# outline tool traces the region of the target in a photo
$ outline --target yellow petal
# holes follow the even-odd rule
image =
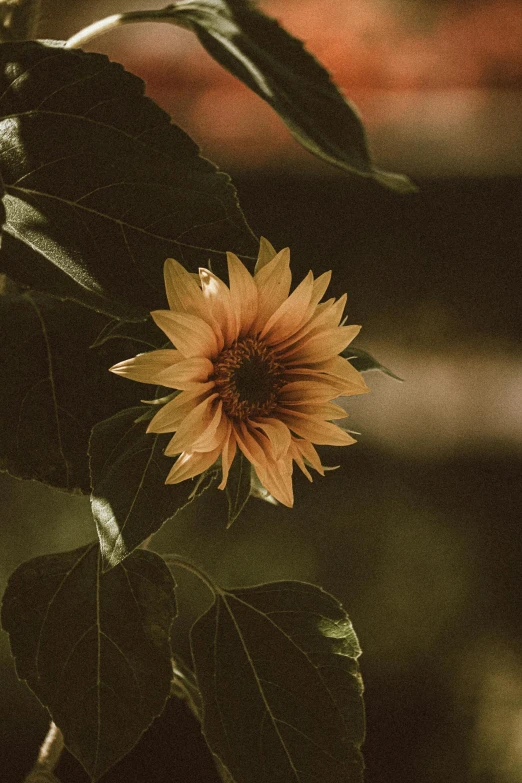
[[[266,238],[262,237],[260,239],[260,245],[259,249],[258,256],[255,268],[255,275],[274,258],[277,254],[275,250],[269,241]]]
[[[273,345],[283,340],[296,331],[302,322],[307,310],[313,290],[313,276],[310,271],[307,276],[297,287],[292,293],[278,308],[268,320],[260,333],[260,337],[269,345]]]
[[[197,384],[189,390],[183,391],[171,401],[162,406],[158,412],[150,422],[147,428],[147,432],[158,433],[174,432],[185,418],[210,392],[214,387],[214,382],[211,381],[205,384]]]
[[[207,382],[214,369],[212,362],[208,359],[203,357],[196,357],[188,359],[184,359],[158,373],[156,383],[170,388],[179,389],[189,389],[194,383],[203,382]]]
[[[292,461],[291,460],[279,460],[277,463],[270,461],[264,466],[256,466],[255,469],[259,479],[265,488],[279,501],[288,507],[292,507],[294,503],[293,489],[292,484]]]
[[[306,340],[303,345],[285,355],[285,359],[289,365],[300,364],[313,364],[327,360],[338,354],[347,347],[360,331],[361,326],[348,326],[324,330]]]
[[[325,362],[321,367],[321,372],[341,378],[354,389],[353,394],[369,392],[370,390],[364,380],[362,374],[353,367],[348,360],[340,356],[336,356]],[[343,392],[347,395],[351,392]]]
[[[174,365],[182,361],[183,357],[179,352],[173,349],[164,349],[141,354],[135,357],[123,361],[111,367],[110,371],[114,373],[142,383],[168,385],[162,381],[158,380],[159,376],[166,372],[169,372]]]
[[[237,448],[235,436],[230,420],[227,420],[228,428],[228,433],[223,445],[221,458],[222,462],[222,480],[218,487],[218,488],[223,490],[226,485],[230,468],[236,453]]]
[[[291,283],[290,260],[290,249],[285,248],[255,274],[254,279],[258,289],[258,313],[251,330],[254,333],[260,332],[270,317],[287,298],[289,294]]]
[[[297,435],[314,443],[320,445],[324,445],[343,446],[355,443],[354,439],[344,431],[337,426],[326,421],[321,421],[307,415],[286,409],[278,409],[279,418]]]
[[[197,316],[186,313],[181,313],[164,310],[150,312],[154,321],[185,358],[198,357],[215,358],[221,349],[216,333],[207,323]]]
[[[298,449],[305,459],[320,475],[324,476],[324,469],[316,449],[309,441],[301,439],[293,439],[293,446]]]
[[[231,301],[239,326],[239,332],[242,336],[247,333],[257,315],[258,301],[258,290],[256,285],[252,276],[244,265],[236,255],[232,253],[227,253],[228,271],[229,277]]]
[[[218,397],[217,393],[213,393],[204,399],[190,411],[177,428],[176,434],[171,440],[165,450],[166,456],[171,456],[186,451],[197,451],[197,443],[199,438],[205,434],[213,426],[212,433],[219,424],[221,413],[221,401],[217,406],[213,403]]]
[[[200,268],[199,272],[202,288],[203,295],[205,299],[207,307],[220,328],[224,339],[224,344],[227,348],[237,338],[239,331],[239,320],[232,305],[231,293],[228,287],[214,274],[208,269]]]
[[[177,312],[184,312],[198,316],[204,320],[207,320],[208,311],[205,305],[203,294],[200,287],[192,274],[187,271],[180,263],[173,259],[169,258],[165,261],[164,268],[164,276],[166,292],[170,310]]]
[[[281,389],[279,396],[280,401],[283,406],[298,404],[310,404],[316,402],[325,402],[334,399],[338,397],[345,384],[342,380],[333,377],[331,379],[324,379],[319,376],[314,380],[299,380],[288,383]]]
[[[219,448],[211,452],[182,453],[178,459],[174,464],[167,477],[165,484],[175,484],[200,474],[212,466],[219,456]]]
[[[293,412],[324,420],[334,420],[347,418],[348,414],[342,407],[331,402],[321,402],[323,403],[309,404],[305,403],[297,405],[285,405]]]
[[[250,462],[256,466],[262,466],[266,465],[267,457],[271,450],[270,441],[265,435],[252,429],[249,429],[244,422],[240,421],[233,425],[237,443],[240,449]]]
[[[256,429],[262,430],[270,440],[275,458],[277,460],[285,456],[287,453],[291,443],[291,435],[287,426],[277,419],[272,417],[266,417],[258,419],[254,419],[250,421],[250,426]]]

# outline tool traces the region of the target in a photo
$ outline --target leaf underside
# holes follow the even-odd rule
[[[74,551],[40,557],[21,565],[10,578],[3,602],[2,625],[8,631],[19,677],[27,682],[63,733],[66,746],[78,758],[93,780],[97,780],[117,761],[129,752],[152,721],[162,711],[170,689],[171,672],[170,629],[175,614],[174,583],[165,562],[152,552],[139,550],[118,567],[102,575],[98,544],[90,544]]]
[[[347,173],[372,179],[400,193],[417,190],[407,177],[380,170],[373,165],[364,128],[356,110],[335,85],[326,69],[307,51],[302,42],[291,35],[275,20],[262,13],[248,0],[182,0],[161,10],[149,12],[150,20],[172,22],[193,30],[206,50],[221,65],[244,83],[276,111],[299,143],[312,153]],[[148,14],[135,12],[144,20]]]
[[[44,294],[6,290],[0,294],[0,363],[4,369],[0,389],[0,468],[19,478],[35,479],[65,490],[86,493],[91,492],[87,451],[91,428],[94,424],[111,416],[122,407],[136,404],[137,387],[107,371],[113,363],[144,349],[138,340],[114,340],[106,342],[98,348],[91,347],[102,330],[112,323],[107,317],[68,301],[63,302]],[[155,387],[146,385],[139,391],[152,396]]]
[[[353,367],[360,372],[379,371],[398,381],[403,380],[389,369],[383,365],[370,354],[366,351],[360,348],[351,345],[343,351],[341,355],[348,359]]]
[[[139,420],[146,408],[141,406],[124,410],[93,428],[89,449],[92,489],[91,505],[98,532],[105,569],[115,566],[147,538],[158,530],[167,519],[173,516],[196,496],[209,487],[214,478],[214,472],[202,478],[166,485],[165,480],[174,462],[174,458],[164,456],[163,452],[173,434],[158,435],[146,432],[147,423]]]
[[[297,582],[280,582],[224,592],[217,596],[214,605],[196,623],[192,631],[192,647],[196,673],[203,701],[203,729],[209,746],[229,771],[235,783],[313,783],[358,783],[362,782],[363,764],[360,747],[364,737],[364,711],[361,682],[357,664],[360,649],[348,616],[334,598],[315,586]]]
[[[0,164],[5,192],[6,217],[0,267],[14,280],[23,285],[73,299],[115,317],[138,320],[146,317],[151,310],[165,306],[162,270],[165,258],[172,256],[192,270],[211,261],[218,264],[228,249],[248,257],[256,253],[256,244],[240,210],[230,178],[201,156],[196,145],[151,99],[144,97],[144,82],[104,55],[64,49],[60,43],[19,42],[0,45]]]

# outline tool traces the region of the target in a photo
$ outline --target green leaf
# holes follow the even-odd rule
[[[297,582],[279,582],[250,588],[219,592],[212,607],[196,623],[192,632],[192,647],[197,677],[203,701],[203,729],[209,746],[227,768],[236,783],[310,783],[315,780],[324,783],[360,783],[364,771],[360,747],[364,737],[364,710],[361,681],[357,663],[360,649],[350,621],[340,604],[331,596],[315,586]]]
[[[116,565],[146,539],[160,528],[162,524],[208,487],[214,478],[213,474],[175,484],[166,485],[165,480],[174,463],[174,458],[164,456],[163,452],[173,434],[156,435],[146,432],[147,423],[139,420],[147,409],[141,406],[124,410],[93,428],[89,449],[92,487],[91,506],[97,528],[105,569]]]
[[[226,492],[228,503],[228,522],[227,527],[230,527],[240,514],[245,506],[249,498],[251,490],[251,469],[250,462],[240,453],[235,456],[229,471],[226,487]]]
[[[28,292],[21,295],[7,284],[4,293],[0,293],[0,364],[2,368],[2,383],[0,387],[0,468],[19,478],[36,479],[58,488],[85,493],[91,492],[87,451],[91,429],[94,424],[107,418],[123,407],[135,404],[139,394],[152,396],[155,387],[147,385],[139,389],[125,379],[108,372],[108,368],[116,362],[141,350],[141,345],[125,341],[126,355],[118,341],[110,341],[98,348],[90,348],[108,321],[106,317],[71,302],[62,302],[48,295]]]
[[[98,545],[90,544],[74,551],[40,557],[21,565],[10,578],[3,602],[2,621],[4,629],[8,631],[19,677],[25,680],[49,712],[63,733],[66,745],[95,781],[131,749],[152,721],[162,710],[169,694],[171,675],[170,627],[175,614],[174,583],[167,567],[158,555],[141,549],[108,574],[102,575]]]
[[[350,346],[344,350],[341,355],[350,361],[353,367],[360,372],[379,371],[398,381],[402,382],[402,379],[380,363],[376,359],[363,349]]]
[[[291,35],[274,20],[261,12],[248,0],[182,0],[161,10],[145,12],[134,12],[124,15],[125,21],[159,21],[173,22],[192,30],[212,57],[270,105],[280,116],[298,142],[312,153],[346,172],[371,178],[384,185],[398,191],[405,192],[417,190],[407,177],[382,171],[373,166],[363,125],[356,110],[343,96],[324,67],[305,49],[303,43]]]
[[[4,199],[6,211],[5,240],[0,259],[0,265],[10,277],[23,285],[73,299],[115,317],[138,321],[154,309],[164,307],[163,262],[169,255],[193,269],[224,257],[227,250],[254,255],[258,248],[243,218],[230,178],[200,156],[196,144],[151,100],[143,96],[145,83],[103,55],[64,49],[61,44],[44,44],[30,41],[0,45],[0,164],[6,193]]]

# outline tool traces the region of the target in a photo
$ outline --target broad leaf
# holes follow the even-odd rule
[[[363,125],[355,108],[345,99],[325,69],[304,47],[302,42],[292,36],[273,19],[263,14],[248,0],[182,0],[161,10],[124,14],[125,22],[140,21],[172,22],[193,30],[206,50],[223,66],[269,104],[280,116],[298,142],[314,154],[346,172],[372,178],[394,190],[409,191],[417,189],[406,177],[381,171],[373,166]]]
[[[97,527],[105,569],[117,564],[196,496],[206,489],[214,478],[213,474],[175,484],[166,485],[165,480],[174,463],[174,458],[164,456],[163,452],[173,434],[157,435],[146,432],[147,423],[141,419],[146,408],[142,406],[124,410],[93,428],[89,449],[92,487],[91,506]]]
[[[102,575],[98,545],[90,544],[74,551],[36,558],[20,566],[10,578],[4,598],[2,617],[3,627],[8,631],[19,677],[25,680],[49,711],[64,735],[66,745],[95,780],[131,749],[144,731],[162,710],[169,694],[171,675],[170,629],[175,613],[174,584],[168,568],[157,554],[140,550],[108,574]]]
[[[131,320],[147,317],[148,311],[165,306],[162,270],[165,257],[172,256],[190,268],[222,258],[227,250],[254,255],[255,242],[244,220],[229,178],[200,156],[196,145],[154,102],[143,96],[144,82],[103,55],[65,49],[59,44],[52,45],[33,42],[19,42],[0,46],[0,167],[6,193],[3,200],[6,208],[5,238],[0,265],[13,280],[33,288],[72,298],[111,315]]]
[[[351,345],[341,353],[347,359],[348,359],[353,367],[360,372],[379,371],[398,381],[402,381],[402,379],[380,363],[376,359],[363,349],[355,347]]]
[[[109,372],[108,368],[122,357],[122,343],[131,356],[142,348],[139,343],[111,341],[98,348],[90,348],[108,321],[106,317],[71,302],[63,302],[47,295],[30,292],[20,295],[7,284],[4,293],[0,295],[0,364],[2,368],[2,383],[0,387],[0,468],[20,478],[35,479],[69,491],[91,492],[87,451],[91,429],[94,424],[109,417],[122,408],[136,403],[139,393],[135,386]],[[146,386],[138,390],[143,394],[152,396],[155,387]]]
[[[211,750],[221,759],[236,783],[313,783],[358,783],[362,782],[363,764],[360,748],[364,735],[364,711],[361,681],[357,664],[360,648],[348,616],[334,598],[315,586],[297,582],[280,582],[218,593],[213,605],[196,623],[192,632],[192,647],[197,677],[203,701],[203,729]]]
[[[229,471],[226,487],[226,492],[228,503],[228,522],[227,527],[230,527],[240,514],[245,506],[251,493],[251,466],[249,461],[240,453],[235,456]]]

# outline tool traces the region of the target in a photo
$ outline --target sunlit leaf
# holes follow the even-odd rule
[[[214,473],[175,484],[165,485],[165,480],[174,462],[173,458],[164,456],[163,452],[173,434],[156,435],[146,432],[147,423],[140,419],[147,409],[142,406],[124,410],[93,428],[89,449],[92,487],[91,505],[98,532],[105,569],[115,566],[146,539],[160,528],[162,524],[208,487],[214,478]]]
[[[70,297],[116,317],[138,319],[146,317],[150,310],[166,306],[162,273],[164,259],[171,255],[191,269],[223,258],[226,250],[253,255],[256,249],[252,234],[246,225],[229,178],[200,156],[196,144],[151,100],[144,97],[144,83],[104,55],[64,49],[60,44],[50,45],[32,41],[4,44],[0,48],[0,166],[5,188],[5,239],[0,259],[0,267],[17,282],[58,295]]]
[[[361,682],[357,664],[360,648],[348,616],[334,598],[315,586],[297,582],[279,582],[250,588],[219,592],[213,605],[196,623],[192,632],[192,645],[197,677],[203,701],[203,729],[211,750],[219,757],[237,783],[313,783],[358,783],[362,782],[363,764],[360,748],[364,735],[364,711]]]
[[[172,22],[193,30],[212,57],[264,100],[278,113],[296,139],[309,151],[346,172],[369,177],[397,191],[410,191],[416,189],[407,177],[379,170],[373,165],[364,128],[357,112],[335,85],[327,71],[304,47],[301,41],[292,36],[273,19],[265,15],[248,0],[181,0],[161,10],[134,12],[124,15],[126,21],[141,21]]]
[[[8,631],[19,677],[25,680],[48,710],[63,733],[66,745],[95,780],[131,749],[145,730],[162,710],[169,694],[171,674],[170,628],[175,614],[174,584],[168,568],[157,554],[140,550],[106,574],[102,574],[98,545],[90,544],[74,551],[40,557],[21,565],[10,578],[3,602],[2,621],[4,629]]]
[[[383,365],[366,351],[360,348],[351,345],[341,353],[348,361],[349,359],[351,365],[360,372],[379,371],[398,381],[404,380]]]
[[[33,292],[19,293],[8,288],[0,295],[0,364],[2,368],[2,382],[0,386],[0,468],[20,478],[35,479],[69,491],[91,492],[87,452],[91,429],[94,424],[109,417],[122,408],[136,403],[138,396],[136,387],[108,371],[109,367],[122,357],[119,341],[109,341],[99,348],[90,347],[110,319],[72,302],[62,302],[50,296]],[[125,340],[126,350],[132,355],[140,350],[140,345]],[[155,387],[146,385],[139,390],[142,394],[153,395]]]
[[[249,461],[240,453],[235,456],[229,471],[226,487],[226,492],[228,503],[228,527],[230,527],[240,514],[245,506],[251,493],[251,466]]]

